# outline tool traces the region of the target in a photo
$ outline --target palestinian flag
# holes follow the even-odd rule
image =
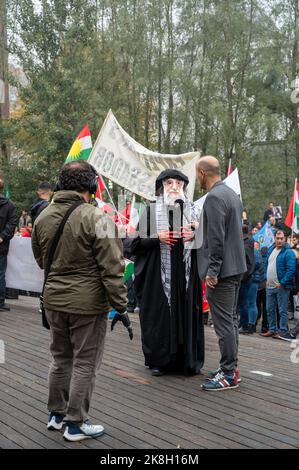
[[[124,282],[131,278],[134,273],[134,264],[131,260],[125,259],[125,267],[124,278]]]
[[[72,146],[66,159],[64,163],[69,163],[73,161],[80,160],[88,160],[90,154],[92,149],[92,143],[91,136],[88,124],[83,128],[83,129],[78,135]]]
[[[299,233],[299,192],[298,181],[296,177],[295,183],[295,187],[290,204],[288,211],[287,216],[285,220],[285,225],[292,229],[293,232],[298,233]]]

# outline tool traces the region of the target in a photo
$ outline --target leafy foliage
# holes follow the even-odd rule
[[[299,165],[299,138],[297,104],[291,102],[292,83],[299,69],[298,48],[299,0],[228,0],[221,2],[213,0],[10,0],[9,5],[9,49],[25,72],[30,84],[19,89],[21,111],[0,127],[0,138],[10,142],[12,154],[10,177],[13,197],[21,201],[22,190],[29,197],[29,187],[18,182],[20,171],[33,186],[33,179],[54,179],[77,133],[87,121],[95,138],[110,107],[124,127],[135,138],[147,147],[163,152],[182,152],[194,149],[220,157],[224,172],[230,158],[240,171],[243,200],[251,219],[260,218],[268,199],[283,207],[285,213]]]

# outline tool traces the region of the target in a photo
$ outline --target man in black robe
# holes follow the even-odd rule
[[[140,319],[142,338],[142,346],[146,365],[152,370],[152,374],[157,376],[167,372],[177,372],[189,375],[199,373],[204,361],[204,334],[202,314],[202,304],[201,285],[197,269],[196,252],[191,249],[195,236],[194,227],[192,223],[197,217],[195,206],[186,198],[185,189],[189,181],[186,175],[177,170],[165,170],[158,177],[156,181],[156,191],[157,201],[149,205],[140,220],[139,235],[132,243],[132,253],[136,256],[135,267],[135,285],[140,307]]]

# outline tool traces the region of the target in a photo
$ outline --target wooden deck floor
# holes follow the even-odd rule
[[[134,341],[130,343],[124,329],[118,324],[114,333],[108,332],[103,363],[93,398],[90,416],[93,421],[105,425],[106,434],[99,439],[75,443],[68,443],[64,441],[60,432],[50,432],[46,430],[47,415],[47,375],[50,356],[48,349],[49,333],[41,327],[41,320],[37,310],[37,299],[22,297],[15,301],[10,301],[11,312],[0,312],[0,339],[5,343],[5,363],[0,364],[0,448],[43,448],[150,449],[255,448],[299,448],[299,363],[292,363],[290,356],[292,351],[289,343],[278,340],[264,339],[256,335],[240,338],[240,368],[243,381],[238,389],[215,393],[203,392],[200,386],[205,379],[205,375],[189,378],[178,376],[152,377],[143,364],[138,319],[136,315],[132,315],[134,330]],[[218,366],[218,348],[214,331],[211,327],[206,327],[206,361],[203,373]],[[251,371],[268,372],[270,376],[257,375]]]

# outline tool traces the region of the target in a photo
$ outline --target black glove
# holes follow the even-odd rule
[[[120,320],[127,329],[131,340],[133,339],[133,333],[131,323],[127,312],[126,311],[123,313],[116,313],[113,318],[112,320],[111,327],[111,331],[112,331],[116,323]]]

